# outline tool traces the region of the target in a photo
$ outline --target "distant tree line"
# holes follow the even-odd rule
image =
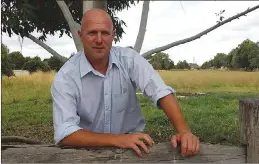
[[[189,63],[188,64],[186,60],[182,61],[180,61],[175,65],[173,60],[170,59],[168,54],[162,52],[158,52],[153,55],[149,55],[145,57],[154,68],[154,69],[158,70],[162,70],[179,69],[191,69],[191,67]]]
[[[190,68],[199,69],[214,69],[225,68],[234,70],[238,69],[242,69],[250,71],[259,68],[259,42],[254,42],[248,39],[246,39],[240,44],[235,48],[234,48],[227,54],[221,53],[217,53],[214,58],[210,60],[205,62],[200,66],[194,63],[188,63],[186,60],[180,61],[175,65],[174,61],[170,59],[169,55],[163,52],[159,52],[155,54],[151,55],[145,57],[153,67],[157,70],[185,69],[192,69]],[[57,59],[56,57],[52,56],[49,58],[42,61],[40,57],[25,57],[18,51],[12,52],[10,53],[8,48],[5,44],[1,44],[1,60],[2,64],[1,67],[2,71],[2,75],[10,76],[14,76],[13,70],[26,70],[30,72],[30,73],[34,72],[39,71],[47,72],[52,70],[57,71],[61,68],[64,63]],[[73,52],[70,57],[74,55]]]
[[[215,57],[211,60],[204,62],[201,67],[202,69],[215,68],[222,68],[222,67],[230,69],[244,69],[250,71],[259,68],[259,42],[254,42],[248,39],[246,40],[245,40],[235,48],[231,50],[228,54],[221,53],[217,53]]]
[[[147,56],[146,58],[152,65],[156,70],[160,70],[181,69],[192,69],[190,68],[199,69],[214,69],[225,68],[233,70],[237,70],[242,69],[249,71],[251,71],[259,68],[259,42],[254,42],[248,39],[246,39],[240,44],[235,48],[231,50],[228,54],[221,53],[217,53],[214,57],[214,58],[210,60],[205,62],[200,66],[194,63],[187,63],[186,60],[182,61],[180,61],[175,65],[174,66],[174,62],[170,59],[168,54],[162,52],[156,53],[157,54]]]
[[[30,57],[24,57],[19,51],[9,52],[9,50],[7,46],[2,43],[1,44],[1,63],[2,61],[1,68],[1,74],[3,75],[10,76],[14,76],[14,74],[13,70],[25,70],[31,73],[39,71],[47,72],[52,70],[57,71],[61,68],[64,63],[52,56],[49,58],[42,61],[40,57],[37,56],[32,58]]]

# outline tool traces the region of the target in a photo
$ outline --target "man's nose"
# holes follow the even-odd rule
[[[102,43],[102,37],[101,33],[98,33],[96,37],[96,42],[98,43]]]

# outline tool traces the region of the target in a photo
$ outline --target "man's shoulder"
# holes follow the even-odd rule
[[[59,80],[60,78],[60,80],[65,78],[70,77],[74,75],[77,75],[78,73],[80,63],[80,59],[82,52],[80,51],[78,52],[67,60],[60,69],[57,73],[56,75],[56,79]]]
[[[113,46],[111,50],[111,53],[114,54],[114,55],[118,61],[125,64],[127,63],[127,65],[133,65],[131,64],[138,62],[136,63],[141,63],[146,60],[143,56],[142,56],[135,50],[131,47],[125,47],[117,46]]]
[[[133,64],[135,60],[139,60],[140,57],[141,59],[141,55],[132,48],[130,47],[113,46],[111,50],[112,55],[116,58],[118,62],[125,66],[126,64],[129,68]]]
[[[111,53],[115,54],[117,58],[118,57],[121,58],[119,57],[130,58],[134,58],[136,55],[140,55],[131,47],[125,47],[117,46],[113,46],[111,49]]]

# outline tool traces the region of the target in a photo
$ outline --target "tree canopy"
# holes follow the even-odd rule
[[[259,68],[259,42],[254,42],[248,39],[246,39],[236,47],[231,50],[228,54],[220,53],[216,54],[212,60],[208,61],[207,61],[200,67],[204,69],[213,67],[215,68],[219,68],[223,67],[235,69],[240,69],[242,68],[252,70],[258,68]]]
[[[49,0],[45,1],[41,0],[2,0],[1,7],[1,20],[2,18],[1,29],[2,31],[8,33],[10,37],[14,33],[23,37],[34,31],[34,30],[42,34],[39,39],[44,42],[48,34],[53,35],[58,32],[60,32],[60,38],[64,33],[71,37],[71,32],[62,12],[60,8],[57,4],[56,0]],[[111,0],[107,1],[108,12],[111,16],[116,30],[116,40],[114,41],[119,41],[122,36],[124,32],[123,27],[126,23],[122,20],[116,17],[116,12],[130,7],[130,5],[134,4],[139,1],[129,0]],[[74,21],[80,24],[83,13],[82,4],[82,0],[65,0],[65,1],[69,8],[73,17]]]
[[[12,76],[14,75],[13,70],[14,69],[15,65],[11,63],[10,59],[9,59],[7,54],[9,53],[9,50],[7,46],[2,43],[1,44],[1,76],[4,75],[9,76],[7,77]]]
[[[164,70],[173,69],[174,67],[174,62],[170,59],[168,54],[161,52],[157,53],[153,55],[150,55],[146,57],[145,57],[154,68],[155,69],[160,70]]]

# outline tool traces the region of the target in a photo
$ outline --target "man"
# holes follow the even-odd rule
[[[136,94],[136,89],[141,89],[143,93],[151,99],[156,107],[164,111],[175,127],[178,133],[171,138],[172,146],[176,147],[178,143],[181,143],[181,155],[186,156],[193,155],[199,151],[199,141],[197,137],[192,134],[182,115],[180,108],[174,95],[175,91],[164,83],[157,72],[153,68],[144,58],[131,48],[113,47],[112,42],[115,36],[112,20],[106,12],[100,9],[91,9],[84,14],[82,20],[81,29],[79,35],[83,44],[83,50],[79,52],[68,60],[56,75],[51,88],[51,92],[53,100],[54,138],[56,144],[75,146],[114,146],[122,148],[131,148],[140,156],[142,157],[141,148],[148,154],[149,150],[145,142],[152,147],[153,141],[149,135],[142,132],[145,126],[145,122],[141,113]]]

